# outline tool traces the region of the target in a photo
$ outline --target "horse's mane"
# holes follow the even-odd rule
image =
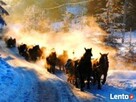
[[[91,60],[94,67],[99,65],[99,61],[98,58],[94,58],[96,59]]]

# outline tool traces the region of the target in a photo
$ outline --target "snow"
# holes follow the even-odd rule
[[[37,97],[35,92],[37,91],[35,88],[36,84],[31,82],[34,82],[34,78],[35,78],[32,73],[32,72],[27,71],[26,69],[22,67],[18,67],[17,69],[8,64],[3,58],[0,58],[0,67],[1,65],[0,69],[1,73],[0,71],[0,91],[1,95],[0,98],[0,102],[10,102],[14,100],[14,102],[20,102],[18,101],[22,102],[26,101],[29,102],[27,101],[31,102],[30,101],[36,102],[36,99]]]
[[[53,31],[60,31],[60,27],[61,29],[64,25],[63,22],[56,22],[52,24],[51,23],[51,27]]]
[[[48,73],[44,66],[40,65],[38,64],[40,63],[31,63],[26,61],[21,57],[19,55],[16,48],[14,49],[10,49],[10,50],[5,47],[5,43],[2,41],[0,41],[0,55],[1,53],[0,62],[0,102],[136,102],[136,71],[132,70],[109,70],[106,84],[102,86],[102,89],[100,90],[97,89],[97,85],[91,85],[91,89],[87,89],[83,92],[76,88],[72,85],[68,83],[67,82],[67,76],[61,71],[57,70],[56,74],[55,75]],[[123,100],[111,100],[110,98],[110,94],[118,95],[123,94],[129,95],[132,94],[134,95],[134,99],[130,100],[131,99]],[[83,10],[83,8],[79,7],[75,7],[67,6],[67,11],[75,15],[81,15]],[[51,25],[51,26],[54,30],[59,31],[62,26],[63,28],[63,23],[61,22],[57,22]],[[125,44],[120,48],[121,54],[126,51],[126,46],[128,46],[129,45]],[[132,42],[135,42],[136,37],[136,33],[132,31],[132,38],[133,36]],[[128,42],[130,39],[130,33],[128,32],[125,36]],[[87,32],[85,33],[89,33],[91,32]],[[79,29],[80,27],[76,28]],[[78,26],[77,24],[76,27]],[[98,39],[94,40],[95,41]]]
[[[115,102],[115,100],[111,100],[109,96],[111,94],[118,94],[116,95],[124,94],[128,95],[133,94],[135,97],[136,93],[136,75],[135,77],[136,72],[134,71],[130,71],[114,70],[110,70],[108,74],[108,76],[106,86],[105,84],[102,88],[102,90],[98,90],[94,89],[89,92],[92,92],[93,93],[98,97],[104,102]],[[132,99],[134,100],[127,99],[129,100],[116,100],[116,102],[135,102],[136,100],[136,98]]]
[[[130,32],[125,32],[125,36],[124,40],[125,38],[125,43],[129,43],[131,40],[131,43],[135,43],[136,41],[136,31],[128,31]],[[122,36],[122,32],[114,32],[113,36],[114,35],[116,37],[121,38]]]
[[[7,49],[4,42],[0,40],[0,55],[1,53],[0,62],[0,102],[45,102],[43,101],[50,102],[116,102],[136,102],[136,96],[134,99],[130,100],[129,99],[125,100],[111,100],[110,98],[110,94],[114,94],[118,95],[123,94],[129,95],[131,94],[136,95],[136,72],[132,70],[109,70],[106,84],[102,86],[102,89],[100,90],[97,89],[97,85],[93,86],[92,84],[90,90],[87,89],[83,92],[76,88],[72,85],[66,82],[67,78],[67,76],[61,71],[57,70],[56,74],[55,75],[48,73],[44,66],[38,64],[40,63],[31,63],[26,61],[21,57],[19,55],[16,48],[11,49]]]
[[[48,73],[44,66],[40,65],[38,64],[40,63],[31,63],[26,61],[21,57],[20,57],[16,48],[12,49],[7,49],[4,42],[2,40],[0,43],[0,51],[1,55],[0,62],[0,102],[52,102],[116,102],[136,102],[136,97],[133,98],[135,99],[129,100],[131,99],[123,100],[111,100],[110,98],[110,94],[117,95],[124,94],[128,95],[133,94],[135,97],[136,93],[136,72],[132,70],[109,70],[106,84],[102,86],[102,89],[100,90],[97,89],[97,85],[91,85],[91,89],[89,90],[87,89],[83,92],[76,88],[72,85],[68,83],[67,82],[67,76],[61,71],[57,70],[57,71],[55,75]],[[124,47],[122,47],[122,51]]]
[[[79,5],[76,5],[72,6],[68,6],[66,7],[66,11],[71,13],[75,15],[81,15],[86,14],[84,13],[88,10],[84,7]]]
[[[9,55],[10,50],[6,49],[5,52],[2,51],[0,51],[1,52],[0,63],[0,94],[1,94],[0,98],[0,102],[44,102],[46,99],[46,102],[115,102],[115,100],[111,100],[109,95],[112,94],[125,94],[129,95],[132,94],[136,95],[136,72],[134,71],[111,70],[109,71],[106,85],[102,85],[102,90],[98,90],[96,84],[95,86],[91,85],[91,89],[89,90],[86,89],[85,92],[82,92],[78,89],[71,85],[66,82],[66,75],[61,71],[57,70],[56,75],[53,75],[49,73],[44,69],[35,64],[27,62],[21,58],[19,58],[15,56],[14,55],[17,55],[15,51],[13,56],[13,54]],[[121,102],[135,102],[136,98],[132,99],[134,100],[121,100]],[[8,51],[8,55],[4,53]],[[120,100],[116,100],[116,102],[120,102]]]
[[[136,72],[132,70],[109,70],[106,84],[102,86],[102,89],[100,90],[97,89],[97,85],[91,85],[91,89],[89,90],[87,89],[83,92],[76,88],[72,85],[66,82],[67,80],[67,76],[61,71],[57,70],[56,74],[55,75],[48,73],[44,66],[40,65],[38,64],[40,63],[31,63],[26,61],[21,57],[19,55],[16,48],[11,49],[7,49],[4,42],[0,40],[0,54],[1,52],[0,63],[0,102],[52,102],[116,102],[136,102],[136,97],[133,98],[135,99],[129,100],[131,99],[123,100],[111,100],[110,98],[110,94],[117,95],[124,94],[128,95],[133,94],[135,97],[136,93]],[[123,46],[122,49],[124,48]]]

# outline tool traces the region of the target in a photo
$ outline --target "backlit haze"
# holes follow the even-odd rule
[[[42,47],[46,48],[45,52],[47,56],[52,50],[53,48],[57,53],[58,55],[63,53],[63,49],[64,50],[68,51],[69,57],[72,58],[79,58],[83,55],[84,51],[84,48],[92,48],[93,58],[97,58],[101,57],[99,53],[109,53],[110,68],[114,68],[114,65],[115,61],[114,57],[116,53],[116,50],[106,45],[103,41],[107,34],[101,29],[95,21],[95,18],[91,17],[83,17],[79,19],[81,19],[81,23],[74,24],[70,24],[69,32],[65,32],[61,27],[59,31],[54,31],[51,27],[51,25],[53,25],[53,18],[52,16],[50,20],[49,10],[48,12],[42,8],[48,8],[47,4],[46,6],[44,0],[40,1],[33,0],[29,0],[29,2],[24,0],[18,0],[20,1],[14,0],[7,0],[6,3],[8,4],[7,9],[9,10],[10,16],[6,18],[8,23],[8,30],[6,34],[4,35],[9,37],[11,36],[16,38],[17,39],[17,43],[18,45],[24,43],[29,45],[30,46],[39,44],[41,48]],[[63,20],[59,19],[55,21],[57,22],[61,22]],[[53,11],[57,13],[60,11]]]

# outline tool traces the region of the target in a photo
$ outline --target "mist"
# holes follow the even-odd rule
[[[8,10],[9,8],[11,13],[10,17],[7,18],[8,23],[9,22],[8,26],[8,30],[6,34],[5,33],[5,37],[9,37],[11,36],[15,38],[16,38],[18,46],[19,45],[23,43],[27,44],[28,46],[37,45],[37,43],[41,47],[47,48],[46,49],[46,54],[48,55],[51,51],[54,48],[58,55],[63,53],[63,49],[64,50],[68,51],[68,54],[70,58],[74,58],[78,59],[82,56],[85,51],[84,48],[92,48],[93,58],[98,58],[100,57],[100,53],[109,53],[108,57],[109,57],[110,70],[111,69],[116,69],[120,68],[120,65],[116,58],[116,56],[117,50],[105,44],[104,40],[107,35],[98,25],[93,17],[81,17],[82,22],[83,21],[85,20],[85,22],[84,22],[79,25],[80,24],[75,24],[74,27],[69,27],[69,31],[65,32],[62,28],[57,32],[51,29],[51,25],[53,21],[51,21],[50,17],[44,9],[44,7],[48,7],[47,6],[43,0],[42,4],[40,1],[33,0],[27,1],[21,0],[13,2],[15,0],[12,0],[8,3],[11,3],[13,7],[9,6]],[[57,13],[63,13],[58,10]],[[78,30],[76,26],[80,26],[78,28]],[[61,19],[57,20],[60,21]],[[121,65],[123,65],[122,62]]]

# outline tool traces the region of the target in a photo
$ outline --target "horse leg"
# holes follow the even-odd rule
[[[87,89],[90,89],[90,74],[87,79]]]
[[[51,73],[50,67],[49,69],[48,67],[47,71]]]
[[[63,64],[62,70],[65,71],[65,66]]]
[[[96,75],[97,74],[93,73],[93,85],[97,84],[96,83]]]
[[[52,73],[55,74],[55,66],[53,64],[52,69]]]
[[[83,78],[80,78],[80,90],[83,91],[85,90],[83,89],[85,85],[84,82]]]
[[[78,87],[78,80],[76,76],[75,81],[75,85],[77,89]]]
[[[61,65],[59,65],[59,69],[61,72]]]
[[[50,73],[53,73],[53,68],[52,67],[54,66],[51,66],[50,69]]]
[[[74,76],[72,74],[72,83],[74,86]]]
[[[81,82],[80,85],[81,83],[80,90],[83,91],[84,91],[83,87],[84,89],[84,81],[82,79]]]
[[[105,84],[107,75],[107,74],[108,73],[104,74],[104,78],[102,82],[102,84]]]
[[[101,79],[101,76],[98,76],[97,81],[98,79],[98,89],[101,89],[101,81],[100,83]]]

